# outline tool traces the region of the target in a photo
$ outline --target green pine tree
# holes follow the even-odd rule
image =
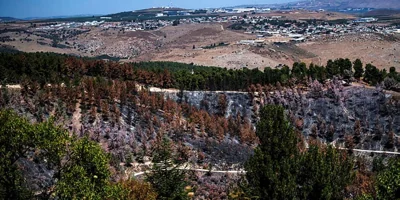
[[[376,183],[377,197],[376,199],[382,200],[387,199],[400,199],[400,160],[399,158],[395,158],[391,160],[390,161],[388,167],[379,173],[376,179]]]
[[[354,78],[358,79],[358,80],[362,77],[364,73],[363,64],[360,59],[356,59],[353,64],[354,72]]]
[[[261,199],[294,199],[296,196],[296,177],[298,166],[299,151],[297,146],[299,142],[299,139],[287,120],[286,121],[283,107],[270,105],[268,105],[261,110],[260,115],[261,119],[257,125],[257,129],[256,133],[260,140],[260,144],[255,150],[254,154],[245,165],[246,172],[246,176],[252,191],[252,195]]]
[[[179,169],[182,165],[176,162],[175,162],[171,144],[165,137],[159,144],[155,147],[152,160],[153,164],[152,168],[149,173],[146,174],[146,180],[151,184],[158,194],[157,199],[164,200],[182,200],[187,199],[187,195],[184,190],[184,189],[187,184],[185,180],[186,175],[186,171]]]
[[[341,151],[329,146],[326,148],[316,144],[310,144],[309,150],[304,152],[300,151],[302,145],[300,139],[285,117],[284,108],[280,106],[268,105],[261,110],[260,115],[260,120],[258,124],[256,133],[259,138],[260,144],[255,150],[254,155],[245,163],[246,176],[248,185],[242,190],[250,194],[245,195],[257,199],[339,199],[343,198],[345,189],[352,181],[354,176],[352,172],[353,164],[351,157],[347,156],[345,151]]]

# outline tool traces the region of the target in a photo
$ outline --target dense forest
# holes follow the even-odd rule
[[[224,68],[199,66],[187,64],[168,62],[119,63],[110,61],[96,60],[49,53],[0,53],[0,79],[4,83],[20,83],[27,80],[34,80],[40,84],[51,83],[67,83],[78,82],[83,76],[102,77],[113,79],[134,81],[144,84],[164,88],[176,88],[186,90],[230,90],[234,91],[241,90],[247,90],[249,86],[258,84],[265,85],[272,84],[291,85],[305,83],[311,80],[317,80],[323,82],[334,77],[340,77],[345,80],[349,81],[362,79],[369,84],[374,85],[384,82],[386,89],[390,89],[399,90],[399,86],[400,76],[394,67],[390,68],[389,73],[385,69],[380,70],[371,64],[364,65],[359,59],[352,62],[348,59],[329,60],[325,66],[318,66],[311,63],[308,67],[303,63],[294,63],[291,70],[288,66],[277,68],[266,67],[263,71],[256,69],[229,69]]]
[[[381,70],[370,64],[365,65],[359,60],[338,59],[328,62],[326,66],[307,65],[297,62],[291,67],[256,69],[226,69],[168,62],[121,63],[48,53],[0,53],[0,153],[0,199],[234,199],[360,199],[399,199],[400,185],[397,180],[400,175],[399,158],[388,155],[356,155],[355,148],[384,146],[384,150],[395,151],[400,145],[395,133],[398,123],[399,103],[391,99],[387,100],[382,90],[352,89],[345,91],[342,82],[362,80],[372,85],[397,91],[400,76],[395,69]],[[146,90],[147,86],[185,90],[222,90],[245,91],[238,94],[234,92],[229,96],[226,92],[207,92],[198,104],[191,104],[182,91],[175,94],[179,100]],[[232,102],[228,98],[236,95],[243,95],[244,103],[237,107],[251,112],[230,110]],[[245,175],[212,173],[216,170],[246,170]],[[330,145],[335,139],[347,148],[341,150]],[[207,172],[195,172],[181,169],[196,168],[210,170]],[[136,171],[146,171],[142,177],[133,176]],[[10,84],[20,84],[15,88],[6,88]],[[345,116],[354,112],[354,119]]]

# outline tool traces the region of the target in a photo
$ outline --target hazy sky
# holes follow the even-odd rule
[[[18,18],[35,17],[61,16],[66,15],[91,14],[107,14],[125,11],[130,11],[138,9],[153,7],[170,6],[171,4],[171,0],[0,0],[0,16],[5,17],[14,17]],[[172,5],[175,7],[190,8],[199,8],[231,6],[235,5],[252,4],[277,3],[290,2],[295,0],[172,0]]]

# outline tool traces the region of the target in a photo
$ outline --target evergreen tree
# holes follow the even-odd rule
[[[294,199],[296,196],[296,179],[298,159],[299,152],[297,146],[299,141],[297,136],[285,118],[284,109],[279,106],[268,105],[260,110],[260,120],[257,125],[256,134],[259,138],[260,144],[255,150],[254,154],[245,165],[247,179],[252,190],[252,195],[262,199]]]
[[[8,104],[10,100],[9,91],[8,89],[5,81],[3,81],[1,86],[0,93],[0,108],[5,106],[8,105]]]
[[[358,80],[362,77],[364,72],[363,65],[363,64],[360,59],[356,59],[353,64],[354,72],[354,78],[358,79]]]
[[[345,152],[338,150],[331,146],[324,148],[320,147],[316,144],[310,144],[308,151],[301,156],[301,160],[299,166],[299,174],[297,175],[298,195],[298,199],[343,199],[345,187],[352,183],[354,176],[352,172],[353,168],[353,162],[351,158],[347,156]]]
[[[185,170],[180,170],[181,165],[175,162],[174,155],[171,147],[171,143],[165,138],[155,147],[152,160],[153,164],[152,168],[149,173],[146,174],[146,179],[154,188],[158,195],[157,199],[164,200],[180,200],[187,199],[187,195],[184,190],[186,184],[185,178],[186,174]]]
[[[312,78],[310,79],[315,80],[317,77],[317,69],[312,62],[309,66],[309,68],[307,72],[308,78]]]
[[[316,69],[316,77],[318,81],[322,83],[325,82],[326,78],[327,80],[327,75],[326,68],[322,66],[317,66],[315,67]]]
[[[396,69],[395,67],[391,67],[389,70],[389,72],[388,77],[398,81],[400,81],[400,76],[399,76],[397,71],[396,73]]]
[[[332,60],[328,60],[326,68],[327,73],[328,77],[329,78],[333,78],[335,76],[339,75],[340,71],[340,69],[338,65],[337,66],[337,62],[333,62]]]
[[[364,80],[372,85],[375,85],[383,81],[384,78],[382,74],[376,67],[371,64],[367,64],[366,67],[364,76]]]
[[[298,79],[300,81],[304,81],[302,80],[306,77],[307,73],[307,68],[305,63],[297,63],[297,62],[293,64],[292,73],[292,75],[293,77]]]
[[[400,160],[399,158],[395,158],[391,160],[390,161],[388,167],[379,173],[376,180],[377,199],[379,200],[394,199],[400,199]]]
[[[339,67],[340,73],[343,77],[344,76],[346,75],[346,71],[351,72],[352,70],[352,65],[351,61],[347,58],[345,59],[341,58],[337,60],[335,60],[336,65],[340,66]]]
[[[244,190],[248,191],[248,196],[260,199],[341,199],[344,195],[345,188],[353,181],[353,163],[351,157],[347,156],[345,151],[341,151],[329,146],[325,148],[317,144],[311,143],[308,151],[300,152],[301,141],[285,117],[284,110],[281,106],[268,105],[261,110],[260,115],[260,120],[257,126],[256,133],[259,138],[260,144],[255,150],[254,155],[245,163],[246,175],[248,185]]]

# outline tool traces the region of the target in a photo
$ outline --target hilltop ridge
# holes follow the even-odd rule
[[[307,0],[303,1],[300,1],[289,4],[299,5],[298,6],[313,8],[312,7],[318,8],[331,9],[336,9],[357,8],[368,8],[381,9],[385,8],[394,9],[400,9],[400,0],[387,0],[383,1],[367,0]]]

